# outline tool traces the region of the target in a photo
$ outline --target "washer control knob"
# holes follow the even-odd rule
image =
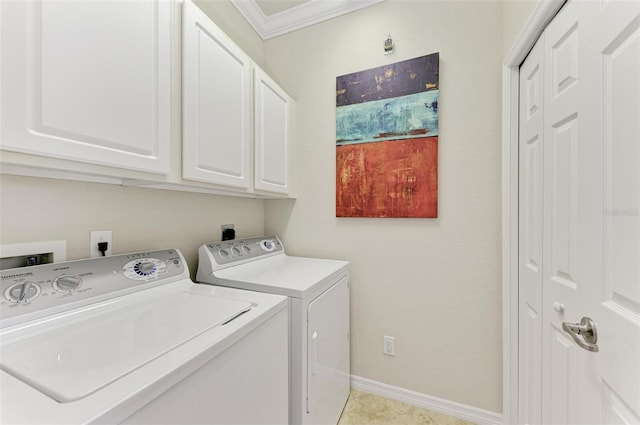
[[[82,282],[82,278],[77,275],[66,274],[60,276],[54,280],[53,285],[54,289],[59,292],[69,293],[76,290],[80,287]]]
[[[225,250],[224,248],[219,250],[219,255],[223,258],[228,258],[230,256],[230,252],[226,249]]]
[[[7,300],[14,303],[27,303],[33,300],[39,296],[41,289],[39,285],[34,282],[29,281],[15,284],[7,288],[4,295]]]
[[[273,240],[265,239],[260,242],[260,245],[263,250],[268,252],[273,251],[275,247],[275,242],[274,244]]]
[[[133,270],[137,276],[144,278],[145,277],[153,276],[156,272],[159,264],[159,260],[153,259],[142,259],[133,266]]]
[[[150,274],[154,272],[155,270],[155,264],[151,262],[140,262],[138,266],[138,270],[143,274]]]
[[[243,252],[248,254],[249,253],[251,252],[251,249],[249,245],[243,245],[242,248]]]
[[[235,247],[232,247],[232,253],[236,256],[242,255],[242,251],[237,246],[233,246]]]
[[[122,269],[122,273],[129,279],[139,281],[147,281],[157,279],[158,275],[167,271],[167,265],[164,261],[154,258],[142,258],[133,260],[125,264]]]

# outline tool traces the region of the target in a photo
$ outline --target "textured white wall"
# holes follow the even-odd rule
[[[345,259],[352,262],[352,373],[366,378],[500,413],[501,409],[501,366],[500,199],[500,120],[502,36],[502,3],[477,1],[389,1],[265,42],[266,69],[298,102],[298,201],[265,201],[265,231],[283,236],[289,254]],[[336,219],[335,211],[335,77],[435,52],[440,52],[439,219]],[[382,355],[383,334],[396,337],[396,357]],[[383,41],[389,33],[396,42],[396,54],[384,56]]]
[[[264,65],[264,54],[263,41],[246,20],[242,16],[238,10],[227,0],[194,0],[194,3],[215,22],[218,27],[229,37],[249,56],[262,68]]]
[[[240,237],[263,234],[264,212],[263,201],[192,193],[36,178],[0,175],[0,244],[7,244],[55,240],[67,240],[67,260],[89,257],[90,230],[113,230],[113,254],[164,248],[179,248],[186,258],[193,278],[196,272],[198,247],[206,242],[221,239],[220,224],[234,223]]]
[[[503,57],[505,57],[509,52],[512,45],[538,2],[537,0],[507,0],[503,2]]]

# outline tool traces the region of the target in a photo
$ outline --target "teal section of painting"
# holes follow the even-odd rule
[[[336,142],[337,146],[350,144],[376,142],[388,140],[438,136],[438,96],[439,90],[431,90],[423,92],[399,97],[336,107]]]

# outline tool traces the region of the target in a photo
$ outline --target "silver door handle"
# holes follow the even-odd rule
[[[587,317],[582,317],[580,324],[564,322],[562,324],[562,329],[571,336],[576,343],[582,348],[588,351],[594,352],[598,352],[599,348],[597,344],[597,333],[595,325],[591,319]]]

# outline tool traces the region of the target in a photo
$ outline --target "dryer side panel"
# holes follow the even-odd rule
[[[349,327],[349,278],[345,277],[308,304],[307,312],[308,316],[307,329],[307,410],[303,418],[303,424],[316,424],[337,423],[348,397],[350,389],[350,366]]]

